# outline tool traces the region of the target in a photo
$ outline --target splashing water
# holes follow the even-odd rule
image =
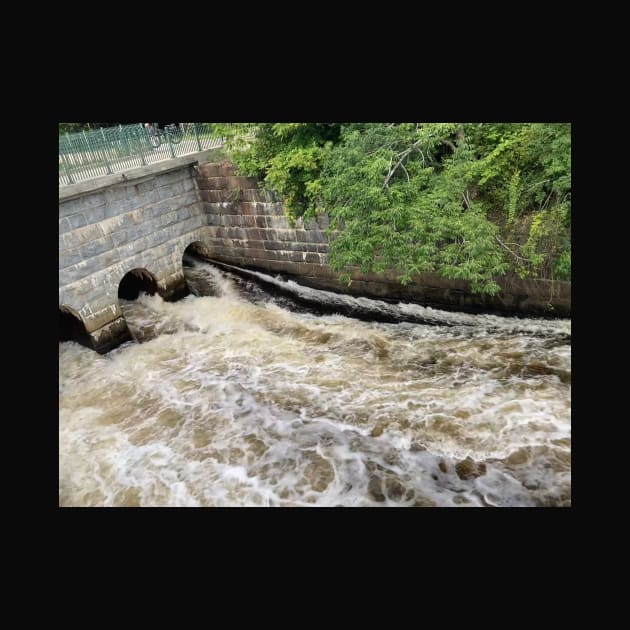
[[[166,303],[157,295],[120,303],[135,340],[103,356],[72,342],[60,343],[60,428],[59,505],[68,506],[570,506],[571,448],[570,403],[571,375],[570,320],[524,319],[446,312],[410,304],[394,304],[319,291],[255,272],[249,281],[198,261],[184,271],[193,294],[176,303]],[[401,323],[368,322],[339,315],[320,315],[286,297],[293,292],[299,298],[387,315]],[[261,288],[259,281],[280,287],[285,295],[278,297]]]

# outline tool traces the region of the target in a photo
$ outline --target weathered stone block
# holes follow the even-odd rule
[[[220,172],[221,176],[226,177],[230,177],[235,175],[235,169],[233,165],[228,163],[221,163],[220,168]]]
[[[220,176],[220,164],[216,163],[208,163],[204,164],[200,164],[198,167],[198,172],[201,176],[210,177],[215,177]]]
[[[289,242],[297,240],[296,235],[296,231],[292,229],[282,229],[277,232],[278,239],[283,242]]]
[[[241,221],[240,216],[228,215],[221,215],[221,225],[227,227],[240,227]]]
[[[103,234],[99,224],[94,225],[89,225],[82,228],[79,228],[63,234],[63,238],[66,248],[71,248],[80,246],[88,242],[102,237]]]
[[[183,206],[196,208],[198,212],[203,212],[203,207],[202,203],[198,198],[196,192],[191,192],[189,193],[183,193],[178,196],[175,200],[175,205],[179,207],[183,207]]]
[[[228,238],[237,239],[245,239],[246,235],[245,230],[239,227],[231,227],[227,229],[227,234]]]
[[[67,217],[78,212],[81,212],[87,208],[83,202],[83,197],[77,198],[65,201],[59,203],[59,217]]]
[[[170,185],[168,186],[161,186],[156,189],[160,200],[170,199],[173,195],[171,193],[171,187]]]
[[[276,241],[264,241],[264,249],[269,250],[282,250],[284,245],[280,242]]]
[[[181,234],[194,231],[206,226],[205,225],[206,221],[204,215],[195,215],[181,222],[180,224],[174,232],[174,238],[176,238]]]
[[[244,227],[251,228],[255,228],[256,226],[256,217],[248,215],[245,215],[241,217],[241,223]]]
[[[227,188],[234,190],[238,189],[242,190],[246,189],[257,188],[257,181],[246,177],[236,176],[231,175],[226,177],[225,178],[227,184]],[[252,180],[255,183],[252,187]]]
[[[257,204],[252,202],[245,201],[241,201],[238,205],[238,210],[239,214],[246,215],[257,215]]]
[[[158,181],[160,181],[163,185],[164,181],[162,177],[158,178],[154,178],[132,185],[127,188],[127,197],[130,198],[146,195],[158,187]]]
[[[203,189],[216,190],[225,191],[230,188],[228,180],[226,177],[220,177],[208,177],[204,180],[199,180],[198,183],[200,188]]]
[[[88,209],[93,209],[106,203],[105,192],[93,192],[79,198],[81,201],[81,205],[83,210]],[[118,197],[118,199],[122,199],[122,197]]]
[[[306,253],[305,256],[305,261],[308,263],[312,263],[321,264],[321,261],[320,254],[314,253]]]
[[[244,241],[244,246],[251,249],[257,249],[264,250],[264,241],[263,241],[251,238],[248,234],[248,238]]]
[[[179,181],[169,185],[169,192],[171,197],[179,197],[184,194],[184,189],[183,182]]]
[[[329,218],[327,214],[319,214],[316,219],[317,225],[321,230],[327,230],[330,224],[330,222]]]
[[[275,260],[277,261],[265,261],[267,265],[267,268],[273,271],[293,274],[297,273],[298,264],[288,261]]]
[[[249,202],[256,202],[265,201],[265,196],[264,191],[260,190],[250,189],[244,189],[242,192],[242,200]]]
[[[59,285],[67,285],[82,279],[90,273],[90,268],[85,260],[75,265],[59,270]]]
[[[106,218],[108,218],[125,213],[127,209],[120,201],[116,201],[108,204],[105,204],[104,209],[104,213]]]
[[[59,269],[63,269],[76,264],[80,263],[83,259],[81,254],[80,249],[66,249],[59,252]]]
[[[156,203],[151,203],[149,206],[149,210],[152,217],[157,217],[160,215],[170,211],[171,209],[171,204],[169,200],[163,200]]]
[[[298,266],[298,270],[296,273],[302,274],[306,276],[315,275],[318,270],[322,267],[318,264],[308,263],[300,263]]]
[[[106,251],[111,250],[114,246],[113,240],[110,235],[89,242],[81,247],[81,253],[84,259],[88,259],[98,255]]]
[[[224,204],[220,202],[204,202],[204,206],[206,213],[216,214],[219,215],[226,214]]]
[[[186,206],[182,207],[177,210],[177,214],[178,220],[183,221],[191,217],[192,215],[190,208]]]
[[[59,234],[62,234],[67,232],[71,230],[72,228],[68,219],[64,217],[59,219]],[[60,249],[61,247],[61,240],[60,238]]]
[[[269,217],[273,227],[277,229],[285,229],[289,228],[289,223],[285,215],[281,216],[277,216]]]
[[[310,233],[310,238],[311,242],[320,243],[328,243],[328,240],[326,235],[325,232],[315,230]]]
[[[122,231],[113,232],[111,236],[115,247],[118,247],[128,242],[129,238],[126,230],[120,230]]]
[[[221,190],[211,189],[207,190],[205,189],[201,189],[200,192],[202,194],[202,198],[210,202],[214,202],[215,203],[228,201],[227,195],[225,190]]]
[[[144,197],[144,201],[145,201],[150,204],[155,204],[159,203],[160,199],[160,194],[158,189],[154,187],[154,189],[147,193]]]
[[[304,252],[308,251],[307,248],[308,247],[306,243],[302,243],[295,241],[294,242],[286,243],[286,245],[291,251],[298,252]]]
[[[182,181],[183,190],[185,193],[190,192],[195,192],[196,194],[196,189],[197,191],[195,180],[190,177]]]
[[[90,209],[84,213],[87,223],[95,223],[104,220],[106,216],[105,209],[105,204],[97,207]]]
[[[132,339],[131,335],[124,318],[121,317],[98,329],[90,334],[93,346],[96,351],[103,354],[127,341]]]

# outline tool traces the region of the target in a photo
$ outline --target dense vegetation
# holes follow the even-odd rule
[[[309,218],[322,211],[328,212],[335,235],[328,258],[332,268],[341,272],[356,264],[365,272],[395,268],[405,284],[418,272],[434,271],[446,277],[469,280],[473,291],[495,294],[499,288],[494,279],[511,271],[523,277],[571,279],[571,126],[567,123],[260,123],[255,137],[238,135],[246,129],[236,125],[217,126],[217,131],[226,136],[231,157],[242,173],[262,178],[266,187],[282,194],[290,219]]]

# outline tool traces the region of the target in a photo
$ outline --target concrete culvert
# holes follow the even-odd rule
[[[182,263],[184,267],[189,267],[193,265],[191,259],[199,259],[204,260],[209,257],[209,251],[207,246],[203,243],[199,241],[195,241],[187,246],[183,254]]]
[[[59,305],[59,342],[74,341],[86,347],[92,348],[92,342],[79,315],[70,308],[64,305]]]
[[[157,292],[157,283],[153,275],[145,269],[138,268],[130,271],[123,277],[119,285],[118,292],[118,297],[127,300],[135,300],[139,295],[142,292],[152,295]]]

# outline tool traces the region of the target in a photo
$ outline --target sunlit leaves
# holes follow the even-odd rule
[[[239,137],[237,124],[224,129],[235,162],[242,172],[264,178],[265,185],[282,194],[289,217],[310,216],[321,210],[328,211],[333,238],[328,263],[342,274],[355,265],[365,271],[396,270],[402,282],[409,282],[415,274],[431,270],[449,278],[468,280],[473,290],[494,294],[498,289],[496,279],[511,269],[523,275],[570,278],[571,126],[565,123],[259,123],[255,140]]]

